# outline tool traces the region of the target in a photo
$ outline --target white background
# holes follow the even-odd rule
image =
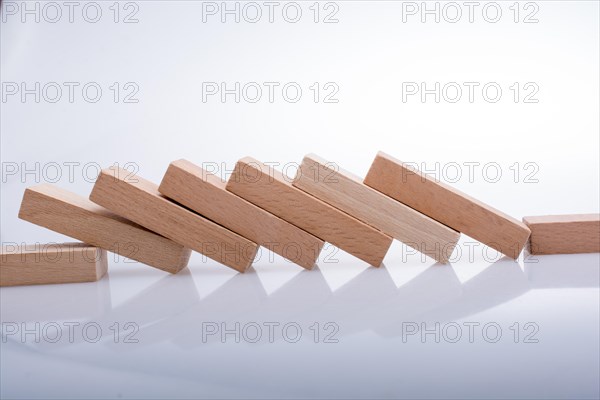
[[[422,166],[471,195],[519,219],[526,215],[599,212],[599,4],[595,1],[542,1],[518,3],[519,19],[516,23],[513,1],[497,3],[503,14],[496,24],[481,12],[491,2],[480,2],[469,23],[467,6],[458,1],[463,16],[456,24],[432,15],[406,15],[412,4],[388,1],[319,3],[319,22],[314,23],[314,2],[298,2],[303,14],[297,24],[285,21],[280,3],[270,24],[265,5],[261,1],[262,19],[255,23],[202,13],[210,6],[200,1],[140,1],[120,4],[117,24],[112,1],[98,2],[103,14],[97,23],[87,22],[81,11],[88,2],[80,2],[70,23],[67,7],[58,1],[63,16],[54,24],[55,11],[40,1],[40,21],[21,11],[24,3],[3,2],[1,33],[1,242],[6,243],[60,242],[69,239],[16,218],[25,187],[50,181],[87,197],[98,166],[133,165],[141,176],[159,183],[169,162],[183,157],[198,164],[217,164],[223,178],[243,155],[290,166],[288,174],[306,153],[313,152],[363,176],[378,149]],[[332,248],[334,262],[321,262],[317,271],[307,272],[265,252],[251,273],[240,275],[194,254],[188,270],[175,277],[119,258],[111,259],[110,277],[94,284],[1,289],[2,322],[97,321],[105,330],[115,321],[133,321],[140,325],[139,344],[113,344],[110,337],[95,344],[44,345],[13,337],[2,343],[2,397],[68,396],[241,397],[541,397],[598,398],[598,388],[598,255],[541,257],[514,263],[478,246],[473,260],[463,255],[446,267],[410,254],[396,241],[379,271]],[[261,345],[199,341],[203,322],[297,321],[306,331],[299,345],[280,341]],[[504,330],[503,340],[493,345],[480,338],[473,343],[413,339],[402,343],[402,322],[497,322]],[[272,104],[265,90],[257,103],[212,96],[203,102],[204,83],[279,82]],[[402,101],[405,83],[479,83],[471,103],[465,88],[458,103],[411,96]],[[14,83],[32,88],[54,82],[63,88],[62,98],[53,104],[45,96],[6,94]],[[338,344],[313,344],[307,330],[314,321],[338,323]],[[514,343],[509,328],[514,322],[538,324],[537,344]],[[280,87],[294,81],[304,90],[296,104],[283,99]],[[482,98],[481,88],[490,81],[502,87],[502,96],[495,104]],[[102,97],[94,103],[85,100],[80,89],[89,81],[102,87]],[[337,84],[336,103],[323,103],[324,83]],[[127,82],[137,87],[136,103],[124,103]],[[527,82],[539,88],[533,104],[524,102]],[[322,95],[316,104],[309,86],[319,82]],[[70,103],[65,81],[79,84]],[[116,104],[110,87],[116,81],[121,89]],[[324,16],[334,10],[337,23],[323,23]],[[521,91],[517,103],[510,87],[517,81]],[[537,23],[525,23],[523,18],[533,12]],[[470,180],[467,163],[478,163]],[[122,21],[132,11],[135,24]]]

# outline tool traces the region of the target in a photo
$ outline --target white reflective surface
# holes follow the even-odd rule
[[[338,253],[339,263],[324,263],[313,271],[304,271],[286,262],[258,262],[255,269],[241,275],[195,258],[188,269],[177,275],[168,275],[138,264],[118,263],[111,266],[110,275],[96,283],[10,288],[0,290],[3,337],[1,359],[2,397],[208,397],[435,398],[598,398],[599,254],[527,258],[519,263],[503,258],[493,263],[477,262],[451,265],[395,263],[393,254],[386,266],[377,269],[354,262],[347,254]]]

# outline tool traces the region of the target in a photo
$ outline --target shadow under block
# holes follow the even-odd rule
[[[226,186],[227,190],[276,215],[294,225],[374,266],[380,266],[392,242],[392,238],[372,227],[293,186],[282,173],[254,159],[247,157],[238,162]]]
[[[559,254],[591,253],[600,252],[600,214],[578,214],[574,215],[562,215],[532,216],[523,218],[524,223],[530,228],[531,232],[529,247],[529,252],[534,255]]]
[[[9,286],[68,283],[93,282],[102,278],[107,273],[107,258],[105,250],[82,243],[66,243],[62,244],[29,245],[21,246],[3,245],[0,257],[0,286]]]
[[[516,260],[527,241],[531,232],[525,224],[443,183],[439,182],[410,166],[382,152],[379,151],[363,183],[442,223],[483,243]]]
[[[19,212],[19,218],[28,221],[89,244],[168,272],[175,273],[186,267],[190,256],[191,251],[183,246],[112,213],[85,198],[50,184],[43,184],[26,189]]]
[[[243,272],[251,266],[258,248],[257,244],[169,200],[160,194],[156,185],[123,169],[111,168],[101,171],[90,195],[90,200],[146,228],[238,271]]]
[[[221,179],[186,160],[179,160],[171,163],[159,187],[159,192],[165,196],[183,205],[213,221],[305,268],[312,269],[325,242],[309,233],[260,208],[236,195],[226,190],[226,184]]]
[[[293,185],[391,236],[396,239],[442,263],[447,263],[460,236],[460,233],[393,199],[364,184],[360,178],[313,154],[305,156],[294,180]]]

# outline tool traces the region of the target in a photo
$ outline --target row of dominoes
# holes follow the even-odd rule
[[[462,232],[515,260],[528,243],[532,254],[600,252],[600,219],[598,214],[582,215],[527,217],[521,222],[443,183],[384,153],[378,153],[364,180],[312,154],[304,158],[294,179],[290,179],[279,171],[252,158],[240,159],[227,183],[184,159],[171,163],[159,186],[122,169],[110,168],[101,171],[88,200],[47,183],[26,189],[19,214],[20,218],[82,241],[78,244],[31,248],[24,246],[3,247],[0,280],[2,286],[30,284],[93,281],[99,279],[107,271],[106,250],[172,273],[176,273],[186,267],[192,250],[241,272],[250,267],[260,245],[307,269],[315,265],[324,243],[328,242],[376,267],[381,264],[393,240],[398,240],[441,263],[447,263]]]

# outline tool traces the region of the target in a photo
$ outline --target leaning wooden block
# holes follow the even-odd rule
[[[529,248],[529,252],[536,255],[555,254],[591,253],[600,252],[600,214],[577,214],[573,215],[558,215],[536,216],[524,217],[523,221],[531,229],[531,234]]]
[[[117,168],[109,168],[101,171],[90,195],[90,200],[114,212],[170,239],[238,271],[243,272],[252,264],[258,248],[257,244],[183,207],[167,199],[159,193],[158,186],[138,176],[132,176],[130,172]]]
[[[293,185],[370,225],[398,240],[442,263],[447,263],[460,236],[458,232],[391,198],[364,184],[360,178],[313,154],[305,156],[295,179]]]
[[[325,241],[329,242],[343,250],[374,266],[379,266],[391,244],[392,238],[378,230],[341,211],[293,186],[282,173],[248,156],[238,162],[226,186],[228,190]]]
[[[44,184],[26,189],[21,205],[19,213],[20,218],[92,245],[174,274],[187,266],[191,251],[181,245],[114,214],[83,197],[49,184]]]
[[[412,167],[380,151],[376,157],[364,181],[365,184],[446,225],[479,241],[493,248],[506,255],[516,259],[527,242],[530,232],[525,224],[443,183],[438,182]]]
[[[82,243],[63,243],[65,244],[3,245],[0,257],[0,286],[8,286],[89,282],[97,281],[107,273],[107,259],[105,250]]]
[[[307,269],[313,268],[323,246],[324,242],[307,232],[262,209],[234,194],[226,190],[225,183],[218,177],[205,171],[201,168],[186,160],[179,160],[171,163],[159,187],[159,192],[164,195],[217,223],[263,246],[289,260]]]

